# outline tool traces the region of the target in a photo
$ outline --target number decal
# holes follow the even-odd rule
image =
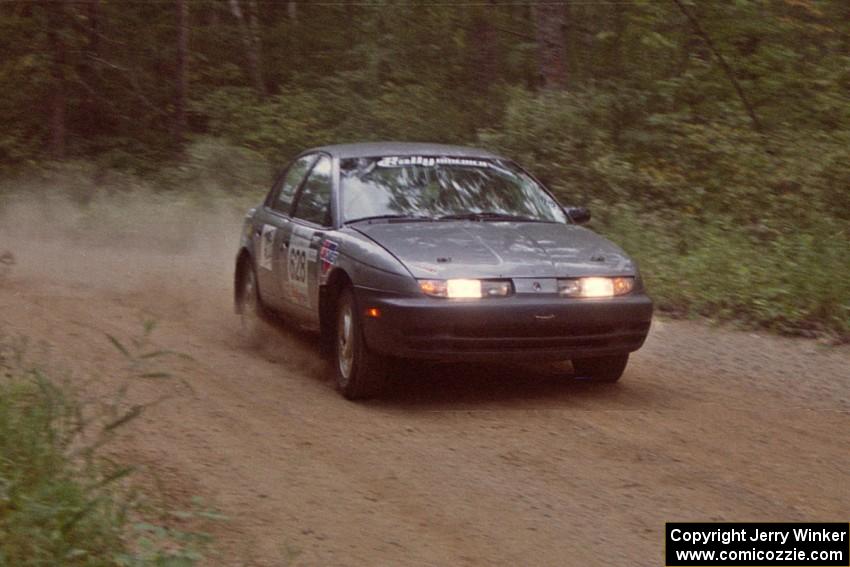
[[[306,275],[306,251],[302,248],[296,248],[294,247],[290,250],[289,259],[290,280],[299,284],[303,284],[307,282]]]
[[[308,288],[308,263],[316,263],[317,251],[310,248],[312,231],[302,229],[298,227],[292,234],[288,253],[287,266],[289,289],[290,296],[294,302],[309,307],[310,303],[310,296]]]

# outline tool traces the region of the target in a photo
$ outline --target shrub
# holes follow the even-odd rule
[[[99,457],[97,450],[111,432],[129,422],[142,411],[139,406],[124,408],[110,404],[103,415],[92,415],[79,401],[68,384],[51,378],[45,370],[29,362],[23,342],[0,337],[0,566],[19,567],[54,565],[66,567],[123,566],[191,566],[201,557],[195,549],[206,538],[201,534],[186,533],[137,521],[139,510],[118,483],[132,472],[130,468]],[[115,345],[130,357],[131,379],[152,375],[139,364],[149,360],[115,341]],[[85,431],[94,435],[92,440],[84,436]]]

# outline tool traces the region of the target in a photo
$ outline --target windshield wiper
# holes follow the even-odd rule
[[[438,220],[463,220],[486,221],[506,221],[529,222],[548,222],[541,219],[536,219],[519,215],[513,215],[504,213],[488,212],[469,212],[465,213],[461,213],[444,215],[438,218]]]
[[[344,225],[356,222],[379,220],[386,220],[390,221],[394,220],[399,221],[410,221],[417,222],[430,221],[435,220],[430,217],[420,215],[402,214],[385,214],[381,215],[377,215],[357,218],[345,221]]]

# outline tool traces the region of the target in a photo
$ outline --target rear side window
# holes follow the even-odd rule
[[[332,189],[332,167],[331,158],[322,155],[316,163],[305,182],[297,199],[293,216],[322,226],[331,226],[331,212],[330,205]]]
[[[289,214],[295,192],[316,157],[315,155],[308,155],[300,158],[291,164],[283,178],[279,189],[271,204],[272,208],[284,214]]]

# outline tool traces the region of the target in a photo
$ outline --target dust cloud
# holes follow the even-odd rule
[[[244,213],[263,196],[235,197],[224,195],[203,196],[141,191],[102,195],[82,203],[60,194],[0,198],[0,255],[8,251],[15,260],[0,277],[0,286],[20,290],[38,289],[40,293],[60,297],[99,298],[101,307],[120,305],[132,309],[140,327],[146,319],[181,327],[186,342],[201,338],[221,345],[247,347],[240,332],[240,323],[233,309],[233,271]],[[304,335],[288,325],[266,325],[267,334],[258,354],[272,362],[299,367],[319,376],[325,371],[314,336]]]
[[[57,293],[62,289],[90,289],[108,298],[118,295],[141,298],[152,316],[165,315],[204,319],[213,313],[229,307],[233,262],[237,250],[240,225],[244,211],[231,202],[204,202],[175,195],[139,192],[104,195],[82,204],[62,195],[13,196],[5,198],[0,206],[0,253],[9,252],[15,260],[6,278],[24,285],[37,282],[54,286]]]

